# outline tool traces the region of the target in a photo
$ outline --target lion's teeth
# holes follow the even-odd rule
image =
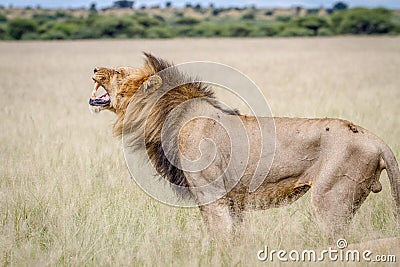
[[[99,83],[95,81],[94,86],[92,93],[92,98],[95,98],[96,97],[96,93],[99,87],[100,87],[100,83]]]
[[[98,91],[96,90],[100,87],[100,83],[99,82],[95,82],[94,86],[94,90],[95,90]]]

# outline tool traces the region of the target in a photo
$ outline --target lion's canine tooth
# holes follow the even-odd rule
[[[92,98],[95,98],[96,97],[96,93],[99,87],[100,87],[100,83],[95,81],[94,86],[92,93]]]

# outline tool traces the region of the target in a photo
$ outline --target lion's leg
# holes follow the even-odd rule
[[[337,238],[345,234],[347,228],[353,216],[371,191],[371,187],[372,179],[366,179],[345,174],[343,175],[326,177],[330,183],[315,183],[311,196],[312,206],[318,222],[325,233],[328,237]]]
[[[230,213],[232,220],[232,233],[236,235],[241,233],[242,231],[243,220],[244,216],[243,207],[236,203],[231,203],[230,208],[229,206]]]
[[[230,210],[229,204],[224,198],[214,202],[210,204],[204,205],[199,207],[201,215],[207,227],[210,234],[218,239],[222,239],[229,238],[233,232],[233,226],[234,222]]]

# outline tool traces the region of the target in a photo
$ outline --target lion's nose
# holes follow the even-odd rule
[[[94,73],[98,72],[98,68],[94,68]]]

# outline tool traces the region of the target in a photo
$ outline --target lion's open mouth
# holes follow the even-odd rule
[[[100,106],[104,107],[109,105],[110,103],[110,97],[108,93],[107,92],[104,94],[98,97],[97,98],[96,93],[100,86],[102,86],[100,83],[95,80],[94,81],[94,87],[93,89],[91,98],[89,100],[89,105],[96,106]]]

